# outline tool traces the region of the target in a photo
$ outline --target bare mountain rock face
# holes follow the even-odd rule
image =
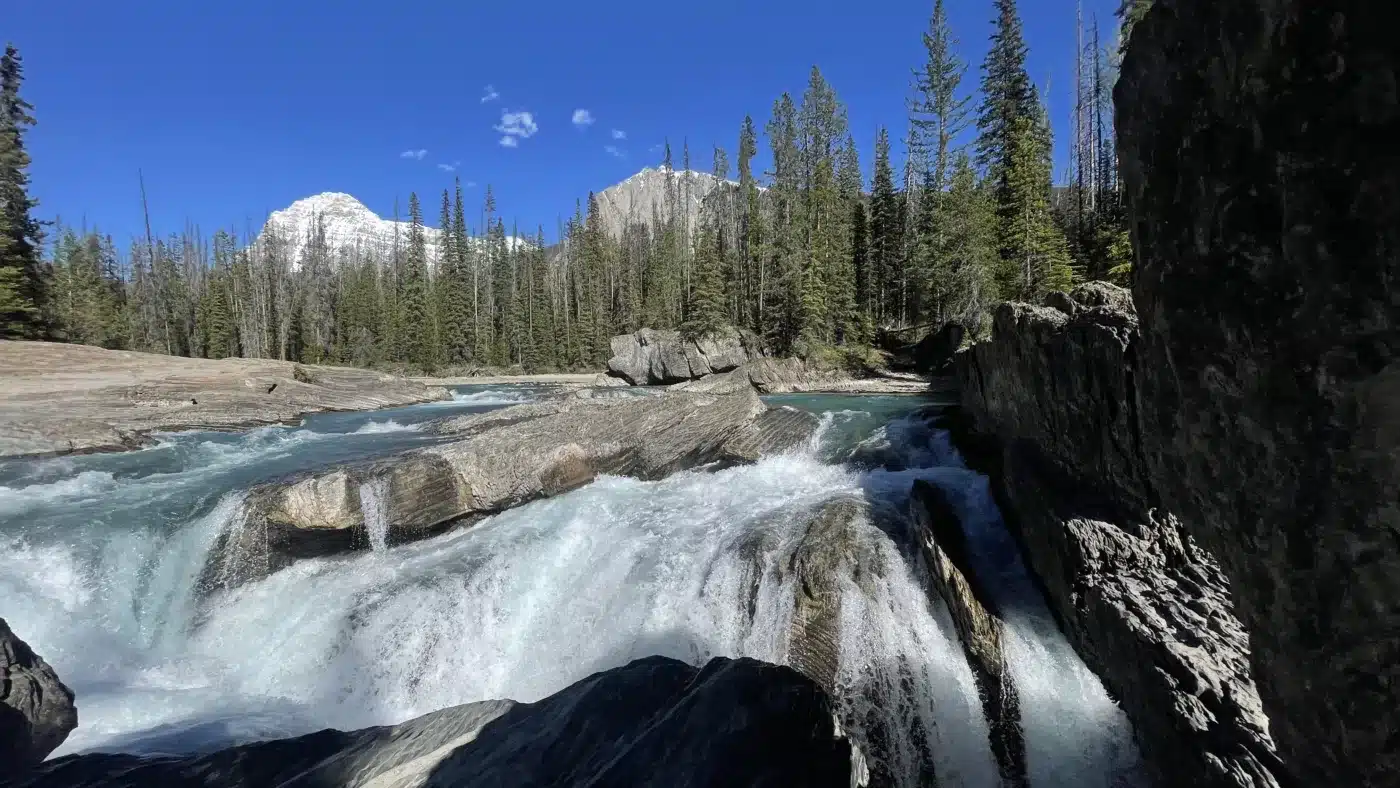
[[[791,449],[809,438],[818,424],[814,415],[790,408],[768,408],[751,389],[724,395],[679,393],[610,397],[588,389],[550,400],[441,421],[432,428],[451,440],[399,454],[258,487],[249,493],[240,527],[229,530],[206,570],[205,582],[220,586],[235,585],[276,571],[300,558],[398,544],[425,538],[527,502],[573,490],[606,473],[654,480],[678,471],[703,466],[718,468],[756,461],[761,453]]]
[[[1163,785],[1268,788],[1279,784],[1280,765],[1251,672],[1248,635],[1236,617],[1227,584],[1217,562],[1192,539],[1177,518],[1152,506],[1153,494],[1139,448],[1142,427],[1136,390],[1139,334],[1127,291],[1096,283],[1073,291],[1060,309],[1010,303],[996,309],[992,338],[958,353],[954,363],[962,394],[962,413],[951,423],[968,463],[989,475],[1003,513],[1071,643],[1117,698],[1132,721],[1145,759]]]
[[[305,365],[289,362],[253,359],[205,360],[46,342],[0,341],[0,366],[6,373],[0,380],[0,457],[122,450],[141,446],[150,432],[189,429],[227,430],[295,421],[310,412],[368,410],[450,399],[448,391],[369,370]]]
[[[64,741],[78,723],[73,694],[56,675],[52,668],[9,628],[4,619],[0,617],[0,772],[18,771],[41,761]]]
[[[692,231],[698,226],[703,206],[711,194],[724,187],[738,185],[707,173],[691,170],[675,170],[663,166],[655,168],[647,167],[626,179],[597,193],[595,197],[600,213],[601,226],[613,238],[621,238],[628,227],[638,224],[650,226],[653,232],[659,231],[658,222],[664,222],[672,213]]]
[[[61,757],[28,772],[0,772],[0,786],[11,788],[264,788],[443,788],[472,785],[698,788],[708,786],[851,788],[854,749],[836,728],[831,700],[814,682],[791,668],[745,659],[715,658],[701,669],[666,657],[648,657],[586,678],[538,702],[486,701],[439,710],[402,724],[347,732],[327,730],[300,737],[246,744],[203,755],[176,757],[92,754]]]
[[[1395,3],[1358,0],[1159,0],[1134,33],[1116,90],[1120,153],[1137,259],[1134,292],[1142,325],[1138,382],[1142,464],[1163,504],[1180,517],[1186,533],[1219,558],[1252,643],[1254,675],[1280,749],[1300,785],[1400,786],[1400,406],[1400,51],[1395,34]]]

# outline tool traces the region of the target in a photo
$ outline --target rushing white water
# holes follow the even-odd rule
[[[387,550],[388,526],[388,478],[378,477],[361,484],[359,488],[359,498],[371,549],[377,552]]]
[[[1006,579],[1011,632],[1008,640],[1021,697],[1033,786],[1106,786],[1136,760],[1126,721],[1056,630],[1006,543],[983,479],[963,469],[943,437],[912,418],[877,424],[907,406],[889,407],[889,398],[811,397],[788,399],[826,412],[820,447],[712,474],[687,472],[653,483],[613,477],[427,541],[387,549],[382,522],[383,490],[361,488],[374,551],[346,557],[302,561],[261,581],[200,601],[193,591],[207,555],[222,530],[239,527],[240,495],[244,475],[193,469],[141,476],[74,465],[20,471],[25,486],[0,487],[0,595],[10,624],[50,661],[78,695],[82,723],[60,752],[102,749],[181,752],[262,737],[397,722],[448,705],[491,698],[539,699],[586,675],[653,653],[699,663],[717,654],[786,661],[798,580],[788,568],[817,506],[841,497],[868,501],[871,516],[860,519],[841,587],[837,700],[845,725],[860,738],[885,730],[878,755],[902,784],[915,785],[931,766],[943,786],[990,786],[999,784],[973,679],[944,606],[931,599],[886,529],[904,514],[913,478],[928,478],[949,489],[973,531],[980,558]],[[303,440],[284,459],[340,458],[360,440],[428,441],[412,431],[368,436],[348,422],[341,431]],[[287,442],[254,433],[245,437],[243,469],[279,456]],[[81,513],[94,510],[105,489],[132,504],[107,513],[97,527],[81,525]],[[12,513],[41,512],[27,525]]]

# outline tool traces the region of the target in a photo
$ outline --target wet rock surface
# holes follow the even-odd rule
[[[450,528],[535,500],[573,490],[604,474],[653,479],[700,466],[719,468],[753,462],[762,454],[794,449],[814,434],[817,418],[792,408],[767,408],[750,388],[730,394],[669,393],[611,398],[586,389],[549,400],[441,421],[432,428],[446,440],[440,444],[255,488],[249,493],[239,526],[229,531],[206,571],[206,586],[227,587],[274,572],[300,558],[372,547],[377,538],[390,546],[429,537]]]
[[[62,743],[78,723],[73,694],[49,665],[9,628],[4,619],[0,617],[0,768],[17,770],[39,762]]]
[[[421,788],[469,785],[555,786],[655,786],[659,788],[721,785],[851,787],[852,748],[836,729],[831,701],[815,683],[793,669],[746,659],[715,658],[701,669],[665,657],[650,657],[588,677],[534,704],[492,701],[447,708],[396,726],[345,732],[328,730],[295,738],[249,744],[197,756],[177,757],[89,754],[60,758],[25,773],[0,772],[0,785],[22,788],[142,788],[153,786],[216,788]]]

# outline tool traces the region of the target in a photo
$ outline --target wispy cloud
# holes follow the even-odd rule
[[[412,149],[401,152],[400,158],[407,159],[422,160],[427,155],[428,151],[425,149]]]
[[[626,152],[613,145],[608,145],[603,148],[606,152],[615,157],[621,159],[626,158]]]
[[[577,109],[573,112],[572,119],[572,123],[579,128],[586,128],[594,123],[594,119],[590,112],[586,109]]]
[[[653,153],[658,153],[662,151],[664,147],[663,143],[659,143],[652,146],[649,151]]]
[[[461,161],[455,161],[450,164],[442,163],[437,164],[438,168],[445,172],[455,172],[460,165]]]
[[[531,137],[538,131],[538,127],[531,113],[527,111],[510,112],[505,110],[502,114],[500,123],[493,128],[503,134],[499,144],[505,147],[513,148],[518,147],[520,140]]]
[[[613,129],[611,132],[611,135],[614,140],[623,140],[627,139],[627,135],[625,131],[617,129]]]
[[[463,185],[468,188],[476,187],[477,183],[473,181],[466,181]]]
[[[499,94],[495,89],[493,85],[487,85],[484,89],[483,94],[480,100],[481,103],[488,103],[499,98]]]

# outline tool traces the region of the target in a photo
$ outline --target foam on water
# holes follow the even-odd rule
[[[378,552],[388,549],[388,479],[384,477],[377,477],[361,484],[359,488],[359,498],[371,549]]]
[[[302,561],[256,583],[200,600],[194,588],[219,534],[242,526],[240,493],[189,500],[187,521],[171,526],[140,506],[87,529],[70,522],[105,483],[119,500],[145,500],[208,487],[213,476],[194,470],[135,478],[89,476],[9,490],[11,506],[63,514],[0,529],[0,593],[8,620],[54,666],[78,695],[83,721],[58,754],[101,748],[140,752],[187,752],[252,739],[397,722],[449,705],[492,698],[536,701],[589,674],[653,653],[698,663],[718,654],[786,661],[798,583],[789,567],[815,508],[838,497],[864,498],[872,513],[855,524],[855,544],[842,579],[836,701],[845,726],[862,742],[881,731],[877,751],[903,785],[915,785],[932,770],[942,786],[998,785],[976,688],[944,606],[927,595],[916,570],[885,531],[906,512],[911,480],[925,477],[950,489],[974,533],[979,556],[1006,578],[1007,594],[1023,595],[1030,584],[1005,539],[983,479],[965,470],[942,436],[917,419],[893,421],[848,452],[852,462],[832,465],[830,444],[711,474],[688,471],[654,483],[608,477],[564,496],[527,505],[431,540],[388,549],[384,489],[359,489],[373,551],[346,557]],[[1010,605],[1008,648],[1020,689],[1033,786],[1103,786],[1136,758],[1125,719],[1067,645],[1032,590],[1026,605]],[[181,450],[226,452],[231,464],[249,468],[283,456],[287,462],[367,437],[291,437],[285,429]],[[855,409],[822,417],[826,440],[870,414]]]
[[[459,404],[475,405],[475,406],[520,404],[529,401],[528,396],[520,392],[502,389],[467,393],[457,392],[452,392],[452,402]]]

